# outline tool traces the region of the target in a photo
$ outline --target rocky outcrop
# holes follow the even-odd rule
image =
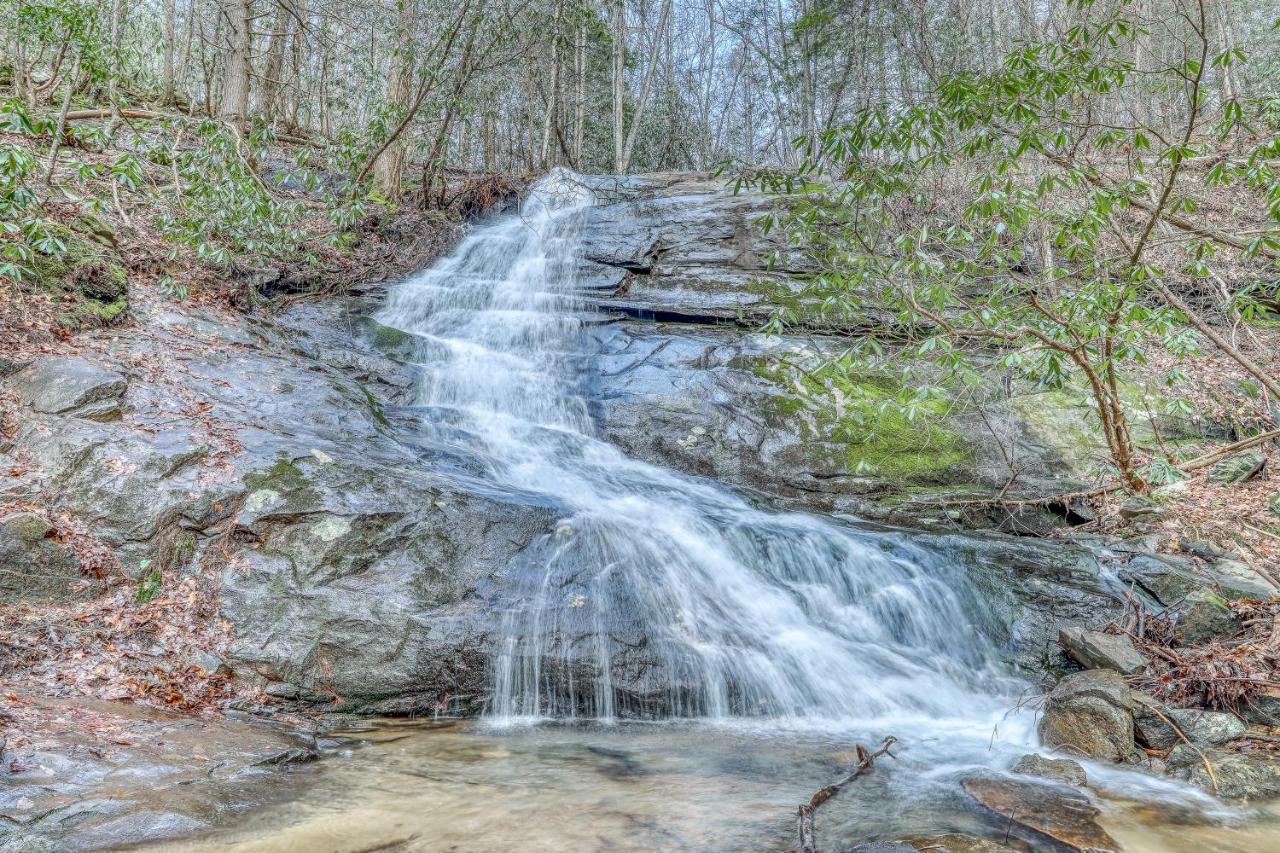
[[[1046,391],[1018,381],[992,359],[985,382],[961,388],[918,361],[908,376],[891,340],[880,340],[885,353],[848,358],[849,333],[870,329],[892,339],[895,319],[870,307],[855,316],[835,315],[806,290],[805,275],[813,270],[775,231],[765,232],[759,221],[782,201],[752,193],[732,194],[718,181],[666,175],[634,179],[608,195],[620,200],[588,211],[581,285],[592,305],[622,321],[602,325],[596,332],[601,352],[597,377],[600,428],[608,438],[643,459],[748,487],[805,508],[918,526],[961,528],[985,527],[1035,535],[1068,521],[1087,521],[1087,507],[1052,499],[1090,484],[1107,461],[1107,451],[1090,423],[1090,399],[1083,387]],[[1142,387],[1125,387],[1139,444],[1156,446]],[[1164,416],[1158,421],[1162,440],[1173,441],[1205,435],[1213,425]],[[779,311],[791,331],[764,335],[758,332]],[[987,500],[996,495],[1030,502],[994,508]],[[936,387],[928,396],[917,391],[925,383]]]
[[[39,360],[13,377],[10,383],[18,399],[38,413],[73,416],[93,420],[111,420],[121,416],[121,398],[127,387],[127,381],[121,374],[84,359],[75,357],[51,357]]]
[[[1146,659],[1138,652],[1127,636],[1107,634],[1074,626],[1062,629],[1059,633],[1059,642],[1067,653],[1077,662],[1087,669],[1111,669],[1126,675],[1141,671],[1147,664]]]
[[[296,318],[318,332],[294,331],[290,321],[246,326],[198,311],[163,310],[129,331],[83,339],[79,358],[41,358],[8,380],[21,402],[12,413],[17,432],[9,449],[23,456],[22,475],[11,486],[15,498],[35,502],[74,518],[119,560],[125,584],[158,566],[168,581],[221,567],[221,606],[234,638],[226,660],[237,676],[292,685],[298,697],[353,709],[478,711],[486,684],[485,645],[501,602],[481,599],[476,591],[492,577],[512,568],[517,554],[554,527],[555,510],[521,496],[487,494],[458,479],[475,465],[450,449],[420,445],[413,410],[398,407],[407,384],[402,367],[384,359],[368,339],[332,331],[334,319]],[[57,556],[52,541],[23,527],[10,537],[10,521],[0,547]],[[100,422],[80,415],[109,400],[119,418]],[[334,364],[307,356],[335,354]],[[41,579],[57,578],[51,567]]]
[[[1040,737],[1047,746],[1066,748],[1077,754],[1098,760],[1117,762],[1125,760],[1132,752],[1134,740],[1134,724],[1130,691],[1120,674],[1112,670],[1088,670],[1065,677],[1049,694],[1039,728]]]

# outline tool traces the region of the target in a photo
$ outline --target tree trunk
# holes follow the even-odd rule
[[[626,56],[626,13],[624,0],[615,0],[613,10],[613,67],[612,71],[613,109],[614,171],[619,174],[626,172],[623,160],[624,148],[624,122],[625,118],[624,105],[625,94],[624,79]]]
[[[664,0],[650,50],[649,63],[623,150],[618,174],[627,174],[638,129],[641,124],[650,88],[657,69],[659,52],[662,42],[662,38],[671,10],[672,0]]]
[[[162,48],[162,71],[161,104],[166,106],[174,102],[174,51],[176,36],[176,0],[164,0],[165,30],[166,34]]]
[[[560,65],[561,65],[559,44],[560,40],[559,34],[562,6],[562,2],[556,2],[551,37],[551,81],[548,89],[546,110],[544,118],[540,152],[540,164],[544,170],[550,165],[549,160],[552,127],[555,121],[559,92]]]
[[[285,45],[289,38],[294,18],[287,4],[290,0],[277,0],[274,18],[266,52],[266,59],[257,96],[257,113],[274,120],[281,114],[277,109],[277,101],[281,88],[284,63]]]
[[[580,25],[575,38],[575,104],[573,150],[573,168],[581,168],[585,121],[586,82],[587,64],[587,39],[586,22]]]
[[[248,112],[250,90],[251,60],[251,27],[253,12],[251,0],[222,0],[221,12],[226,24],[224,48],[224,68],[219,116],[225,121],[240,129],[244,128]]]
[[[396,120],[400,120],[410,105],[416,60],[414,49],[417,20],[416,0],[398,0],[398,18],[395,48],[392,55],[387,87],[386,98]],[[375,162],[374,172],[376,185],[383,196],[391,201],[399,200],[402,188],[401,184],[403,167],[406,154],[405,144],[402,138],[396,138],[379,156]]]

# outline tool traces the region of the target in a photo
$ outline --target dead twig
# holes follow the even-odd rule
[[[798,806],[799,853],[817,853],[817,849],[814,831],[814,813],[817,808],[829,800],[860,776],[872,769],[876,758],[886,754],[894,758],[890,748],[898,741],[894,736],[887,736],[877,751],[873,753],[861,744],[855,745],[858,762],[854,769],[842,779],[819,790],[811,797],[809,802]]]

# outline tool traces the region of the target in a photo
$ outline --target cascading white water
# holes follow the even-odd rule
[[[476,228],[450,256],[394,290],[377,319],[421,339],[419,402],[429,410],[424,430],[447,423],[450,436],[483,460],[493,486],[542,496],[565,514],[522,577],[509,579],[511,593],[493,660],[493,717],[766,716],[844,725],[919,719],[941,732],[944,719],[989,727],[1007,703],[990,697],[1005,690],[980,626],[982,607],[952,562],[897,535],[872,533],[805,515],[760,511],[726,488],[637,461],[595,437],[581,384],[590,348],[586,327],[594,319],[574,291],[583,216],[593,195],[573,174],[558,170],[539,183],[519,214]]]

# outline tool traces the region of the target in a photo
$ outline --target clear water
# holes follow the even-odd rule
[[[470,723],[438,724],[383,720],[359,735],[365,743],[296,770],[288,785],[264,783],[263,796],[274,800],[247,814],[228,816],[220,832],[158,846],[169,851],[253,851],[259,853],[352,853],[382,849],[409,853],[521,851],[780,851],[796,845],[795,808],[821,786],[842,776],[854,758],[846,739],[818,734],[782,733],[741,721],[544,725],[515,728]],[[815,834],[822,850],[842,850],[873,839],[930,838],[954,832],[1006,841],[1005,822],[981,816],[958,790],[963,769],[933,767],[927,755],[938,750],[935,741],[902,744],[896,761],[887,759],[818,810]],[[1280,849],[1277,811],[1254,814],[1206,810],[1206,797],[1153,780],[1143,783],[1152,787],[1130,789],[1127,797],[1102,801],[1102,823],[1128,853],[1250,853]]]
[[[594,195],[575,175],[558,170],[540,183],[519,213],[475,230],[451,256],[393,290],[377,320],[415,335],[421,341],[419,403],[428,411],[422,426],[482,459],[488,481],[502,489],[536,494],[562,508],[563,519],[527,570],[507,580],[513,591],[494,656],[491,718],[507,721],[562,718],[771,717],[804,726],[855,729],[947,727],[987,743],[1021,686],[1000,676],[984,633],[982,605],[964,585],[963,571],[944,555],[916,547],[905,537],[865,532],[806,515],[760,511],[728,489],[629,458],[594,435],[584,384],[591,352],[587,325],[598,320],[587,311],[575,288],[583,217]]]

